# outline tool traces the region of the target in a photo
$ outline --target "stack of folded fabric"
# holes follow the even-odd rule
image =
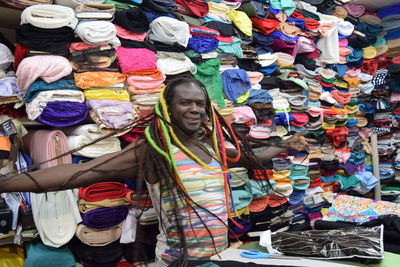
[[[53,5],[39,4],[41,5],[34,5],[27,8],[21,13],[21,24],[16,33],[16,40],[18,44],[16,47],[15,56],[15,67],[18,67],[19,63],[24,57],[47,54],[54,55],[67,56],[69,43],[74,39],[74,31],[78,21],[75,16],[74,10],[68,7]]]
[[[61,127],[74,125],[86,119],[88,114],[88,110],[84,102],[85,98],[80,89],[76,87],[73,80],[69,76],[72,71],[72,67],[69,61],[64,57],[68,55],[68,47],[70,42],[74,36],[74,29],[77,23],[74,12],[71,8],[61,6],[49,5],[34,5],[25,9],[21,15],[21,25],[17,31],[17,40],[18,44],[16,48],[14,65],[17,69],[17,84],[26,94],[25,100],[27,113],[30,120],[36,120],[47,125]]]
[[[123,230],[123,222],[126,218],[128,214],[128,209],[126,206],[129,204],[126,199],[127,189],[124,184],[117,182],[103,182],[84,187],[79,188],[79,208],[82,218],[82,223],[77,226],[76,233],[77,238],[84,244],[80,245],[86,248],[77,256],[77,252],[73,249],[75,255],[80,262],[92,265],[91,261],[96,261],[96,255],[112,244],[118,247],[115,258],[109,258],[107,263],[118,263],[122,257],[122,253],[118,241],[121,237]]]
[[[139,117],[143,117],[153,112],[154,106],[158,100],[159,94],[164,87],[165,75],[161,73],[159,69],[140,69],[142,70],[131,71],[126,73],[127,77],[128,90],[131,95],[131,99],[137,112]]]
[[[123,134],[136,117],[132,104],[129,100],[129,95],[126,89],[125,79],[125,75],[121,73],[118,62],[122,70],[121,61],[129,57],[118,58],[121,42],[117,35],[117,25],[113,24],[112,21],[122,21],[128,23],[131,13],[123,11],[115,11],[115,4],[97,3],[82,3],[75,7],[75,12],[79,22],[75,30],[75,34],[79,37],[79,41],[72,43],[70,47],[70,59],[75,72],[74,76],[77,86],[84,89],[84,93],[87,100],[87,104],[90,109],[89,113],[92,120],[98,124],[104,134],[106,134],[116,129],[123,129],[117,135]]]
[[[118,10],[115,15],[113,22],[117,30],[117,37],[121,43],[121,47],[117,48],[118,64],[121,70],[126,76],[126,83],[129,96],[129,100],[135,115],[134,119],[141,118],[151,114],[159,96],[159,92],[164,88],[165,75],[157,69],[155,49],[146,41],[147,32],[150,28],[150,21],[154,20],[152,12],[139,8],[135,6],[127,9]],[[125,134],[124,139],[132,141],[131,136],[138,136],[135,128],[133,131]],[[142,136],[143,132],[138,135]]]

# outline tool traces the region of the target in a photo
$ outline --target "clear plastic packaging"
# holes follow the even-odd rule
[[[271,235],[272,247],[282,253],[289,255],[308,257],[331,259],[350,258],[354,257],[376,259],[382,259],[384,251],[383,248],[383,225],[369,228],[350,228],[334,230],[322,230],[300,231],[285,232],[275,233]]]

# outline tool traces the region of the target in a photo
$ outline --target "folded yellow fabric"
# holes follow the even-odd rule
[[[89,211],[97,208],[108,207],[114,207],[118,206],[129,205],[129,202],[124,198],[120,198],[116,199],[107,199],[99,201],[91,202],[87,201],[83,199],[80,199],[78,203],[80,212],[85,213]]]
[[[227,13],[227,14],[229,18],[237,28],[245,34],[249,36],[252,36],[252,22],[245,12],[242,11],[232,10]]]
[[[105,89],[91,89],[89,90],[85,90],[84,93],[86,99],[100,99],[115,100],[126,101],[130,101],[130,98],[128,93],[126,89],[121,90]]]

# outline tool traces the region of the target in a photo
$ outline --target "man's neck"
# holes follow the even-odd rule
[[[179,141],[184,145],[186,146],[190,146],[199,142],[199,134],[197,133],[191,134],[193,135],[188,135],[184,133],[180,133],[176,132],[176,136],[177,136]]]

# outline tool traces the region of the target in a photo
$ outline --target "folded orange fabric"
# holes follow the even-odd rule
[[[102,87],[115,85],[124,82],[126,78],[124,74],[118,72],[104,71],[89,71],[91,72],[75,73],[74,74],[75,82],[77,87],[79,87],[83,89],[88,89],[94,87]]]

